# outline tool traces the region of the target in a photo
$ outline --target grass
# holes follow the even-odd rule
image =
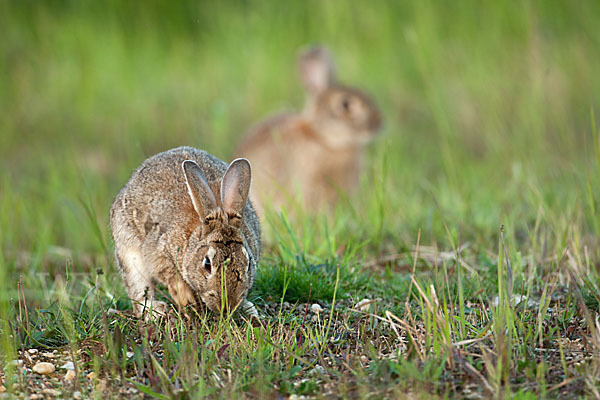
[[[5,72],[0,77],[0,349],[0,385],[11,395],[36,394],[52,388],[60,396],[181,398],[202,396],[262,398],[282,396],[369,398],[427,397],[566,398],[600,397],[599,249],[600,217],[600,128],[597,123],[600,102],[598,2],[438,2],[250,2],[125,4],[120,2],[63,1],[42,3],[8,2],[0,3],[0,60]],[[385,130],[371,147],[359,194],[326,215],[272,211],[262,222],[265,239],[257,283],[250,297],[265,316],[261,325],[204,315],[148,325],[133,318],[113,259],[107,213],[113,198],[137,164],[154,153],[184,144],[203,148],[224,159],[231,159],[236,142],[250,125],[276,109],[302,107],[303,94],[295,76],[294,57],[299,46],[316,41],[329,45],[335,55],[341,79],[371,91],[385,115]],[[64,383],[65,368],[43,378],[27,369],[42,359],[59,366],[72,360],[78,377]]]

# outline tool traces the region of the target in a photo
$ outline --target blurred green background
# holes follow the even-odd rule
[[[82,272],[92,267],[113,270],[107,213],[113,198],[136,166],[149,155],[184,144],[203,148],[228,161],[237,141],[252,124],[275,110],[302,107],[304,96],[296,75],[295,58],[299,47],[316,41],[330,47],[336,59],[340,80],[370,91],[384,112],[385,131],[369,149],[369,162],[359,197],[337,208],[332,236],[344,231],[337,243],[355,239],[367,243],[361,256],[373,256],[413,245],[420,229],[422,243],[447,247],[456,240],[475,242],[482,249],[496,249],[500,224],[504,224],[514,249],[528,254],[540,249],[559,252],[567,240],[585,241],[597,256],[599,181],[595,119],[600,101],[600,1],[326,1],[138,2],[73,0],[69,1],[2,1],[0,5],[0,264],[10,290],[14,290],[17,275],[31,277],[38,272],[60,273],[69,259],[78,260],[72,268]],[[303,231],[309,225],[298,224],[291,229]],[[305,251],[319,253],[319,245]]]

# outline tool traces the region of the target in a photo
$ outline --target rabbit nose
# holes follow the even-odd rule
[[[238,307],[241,302],[233,297],[228,297],[226,302],[222,307],[222,311],[224,315],[227,315],[233,313]]]
[[[237,308],[241,302],[236,299],[232,296],[228,296],[224,294],[222,294],[218,302],[213,303],[216,309],[212,310],[215,312],[220,313],[225,316],[230,314],[234,312]]]

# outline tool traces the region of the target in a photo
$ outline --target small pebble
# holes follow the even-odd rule
[[[355,308],[366,312],[370,310],[371,304],[375,303],[373,302],[375,301],[366,298],[362,300],[355,305]]]
[[[69,361],[60,367],[61,369],[74,370],[74,365],[72,361]]]
[[[361,354],[360,359],[361,363],[366,364],[367,364],[369,360],[368,359],[366,356],[362,355]]]
[[[57,355],[53,353],[45,352],[41,354],[43,356],[47,358],[57,358]]]
[[[50,396],[54,396],[54,397],[59,395],[59,392],[56,390],[51,388],[47,388],[47,389],[42,390],[42,393],[47,395]]]
[[[292,394],[288,399],[291,400],[303,400],[307,399],[307,397],[303,395]]]
[[[128,351],[127,353],[126,351],[126,356],[128,359],[132,357],[133,357],[134,353],[135,352],[132,352]]]
[[[30,349],[28,349],[28,353],[32,355],[35,354],[39,353],[38,352],[38,350],[34,348]]]
[[[55,367],[53,364],[46,362],[41,362],[36,364],[33,368],[33,372],[34,372],[41,375],[47,375],[52,373],[55,371]]]
[[[38,393],[35,393],[30,395],[29,399],[34,400],[42,399],[44,397],[43,395]]]
[[[317,313],[319,313],[323,311],[323,308],[318,304],[316,303],[311,306],[311,308],[312,312]]]
[[[77,400],[80,399],[81,399],[81,392],[79,391],[75,391],[74,393],[73,391],[72,397]]]
[[[97,375],[95,375],[97,374],[93,371],[89,373],[85,376],[89,379],[95,379]]]
[[[97,385],[96,386],[95,390],[100,393],[103,393],[107,392],[108,388],[108,383],[107,379],[100,379]]]
[[[34,354],[33,358],[29,353],[25,353],[23,356],[26,360],[26,362],[27,360],[29,364],[33,363],[33,359],[35,356]]]
[[[310,376],[317,375],[324,375],[326,371],[325,370],[322,366],[318,365],[314,367],[309,373]]]
[[[76,375],[74,370],[69,369],[65,375],[64,377],[65,381],[70,381],[74,379]]]
[[[19,359],[20,360],[12,360],[10,363],[10,365],[20,368],[22,368],[24,364],[24,361]]]

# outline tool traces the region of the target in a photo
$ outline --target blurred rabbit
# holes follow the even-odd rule
[[[257,316],[253,304],[244,299],[254,282],[260,251],[260,225],[251,203],[247,199],[251,182],[250,163],[244,159],[236,159],[229,165],[207,152],[189,147],[180,147],[156,155],[146,160],[134,173],[115,199],[111,209],[110,223],[114,241],[116,258],[121,270],[126,289],[133,304],[136,315],[141,316],[150,311],[159,315],[165,314],[169,308],[166,303],[154,300],[153,284],[157,281],[166,285],[169,293],[179,307],[200,303],[217,313],[235,310],[239,306],[246,314]]]
[[[325,205],[333,205],[338,199],[338,191],[350,193],[357,188],[366,146],[380,130],[382,124],[380,110],[369,96],[359,89],[342,85],[337,80],[331,55],[326,48],[319,46],[307,49],[299,55],[298,64],[300,76],[307,93],[307,99],[304,110],[300,113],[292,112],[275,115],[253,126],[241,142],[236,154],[247,158],[252,162],[255,173],[253,199],[261,215],[266,205],[280,206],[299,192],[304,200],[304,206],[310,211],[317,211]]]

